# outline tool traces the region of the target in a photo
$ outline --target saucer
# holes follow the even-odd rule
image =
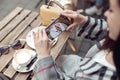
[[[27,45],[34,49],[35,49],[34,41],[33,36],[33,32],[35,32],[39,30],[40,29],[45,29],[47,27],[43,26],[38,26],[40,27],[37,27],[33,29],[29,32],[28,33],[26,37],[26,41]],[[53,46],[57,43],[58,39],[58,37],[57,37],[53,40],[55,40],[53,44],[51,45]]]
[[[19,72],[26,73],[24,72],[28,72],[32,70],[33,70],[34,67],[37,60],[34,62],[34,65],[33,63],[29,69],[27,68],[29,67],[25,66],[24,67],[19,65],[19,64],[16,63],[15,58],[13,58],[12,63],[13,68],[17,71]],[[30,55],[32,55],[32,59],[34,59],[37,55],[35,51],[27,49],[21,49],[18,51],[26,50],[30,51]],[[32,61],[32,60],[31,59],[31,61]]]

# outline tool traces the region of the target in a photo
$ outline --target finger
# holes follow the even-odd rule
[[[51,40],[49,43],[49,44],[51,48],[53,43],[54,45],[55,40]]]
[[[63,13],[71,14],[75,12],[71,10],[66,10],[62,13],[65,14]]]
[[[74,19],[74,14],[68,14],[66,13],[62,16],[66,16],[66,17]]]
[[[76,23],[71,24],[66,30],[69,31],[71,31],[72,28],[73,30],[76,25]]]
[[[42,36],[43,38],[42,34],[42,30],[40,28],[39,33],[39,40],[42,40]]]
[[[36,35],[33,31],[33,37],[34,43],[36,39]]]
[[[43,31],[43,37],[48,38],[46,33],[45,29],[41,30]]]
[[[35,37],[39,38],[39,30],[37,30],[36,34],[37,36]]]
[[[82,13],[85,11],[83,9],[80,9],[76,11],[81,14]]]
[[[36,32],[35,32],[33,30],[33,36],[34,40],[38,39],[38,34],[39,36],[38,31]]]
[[[74,12],[72,11],[67,11],[61,14],[62,15],[70,18],[74,18]]]

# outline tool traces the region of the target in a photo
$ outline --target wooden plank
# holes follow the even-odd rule
[[[16,8],[8,15],[1,21],[0,22],[0,31],[3,27],[4,29],[4,25],[5,26],[15,17],[21,12],[23,8],[19,7]]]
[[[27,80],[27,79],[30,74],[31,73],[19,73],[15,78],[14,80]]]
[[[26,36],[31,29],[30,27],[26,27],[28,28],[17,38],[18,40],[21,39],[26,39]]]
[[[13,68],[12,64],[10,64],[6,71],[4,73],[5,75],[11,78],[15,75],[16,72]]]
[[[54,59],[56,59],[62,49],[68,38],[70,34],[70,32],[66,31],[64,32],[59,36],[58,41],[55,46],[51,49],[51,55],[52,55]]]
[[[36,20],[31,24],[31,27],[34,28],[40,25],[41,24],[40,20],[40,16],[38,16]]]
[[[17,26],[12,32],[13,33],[11,33],[4,39],[4,43],[5,41],[8,45],[9,41],[10,43],[12,42],[8,40],[16,39],[24,30],[25,32],[25,30],[28,26],[28,24],[29,26],[31,22],[37,17],[38,13],[34,12],[33,12],[21,23],[19,23],[21,24]],[[17,33],[17,34],[16,35],[16,33]]]
[[[21,12],[21,14],[14,18],[16,19],[12,20],[11,24],[10,22],[9,25],[7,25],[4,29],[0,31],[0,37],[1,35],[0,39],[0,43],[10,32],[12,32],[13,29],[16,28],[17,25],[30,13],[30,10],[25,10]]]
[[[9,50],[12,52],[8,52],[10,53],[6,55],[2,55],[0,58],[0,64],[3,64],[1,65],[0,66],[0,71],[2,71],[9,62],[10,62],[15,51],[13,50]]]

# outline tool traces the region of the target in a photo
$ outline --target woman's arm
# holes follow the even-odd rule
[[[42,59],[39,59],[36,64],[34,69],[34,73],[36,77],[36,80],[71,80],[71,77],[67,76],[66,76],[64,72],[60,71],[60,69],[58,69],[55,62],[52,57],[53,56],[49,56]]]
[[[83,25],[80,27],[78,34],[78,36],[83,36],[88,39],[94,40],[98,40],[99,41],[103,39],[106,35],[108,31],[108,27],[106,21],[102,19],[96,19],[88,16],[87,18],[87,22]]]
[[[34,40],[36,51],[38,55],[39,59],[36,64],[34,68],[34,70],[37,80],[64,80],[63,75],[65,73],[63,73],[59,71],[58,70],[56,65],[53,59],[50,54],[51,48],[50,41],[49,41],[46,33],[45,30],[38,30],[38,32],[34,33]]]
[[[78,26],[81,25],[79,31],[78,36],[82,36],[88,39],[95,40],[99,40],[103,39],[106,34],[108,30],[107,24],[105,20],[101,19],[95,19],[91,17],[87,16],[85,16],[75,11],[67,10],[63,12],[62,15],[66,16],[72,19],[73,19],[73,23],[66,29],[69,30],[73,29]]]

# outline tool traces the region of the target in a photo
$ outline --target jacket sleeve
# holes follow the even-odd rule
[[[88,19],[86,23],[79,28],[78,36],[81,36],[86,38],[87,39],[95,40],[99,41],[103,39],[106,35],[108,31],[108,27],[106,21],[103,19],[95,19],[91,17],[88,16]]]
[[[57,67],[52,57],[53,56],[51,56],[38,60],[34,68],[34,73],[36,77],[36,80],[60,80],[69,79],[69,77],[65,76],[64,73],[63,73],[57,69]]]

